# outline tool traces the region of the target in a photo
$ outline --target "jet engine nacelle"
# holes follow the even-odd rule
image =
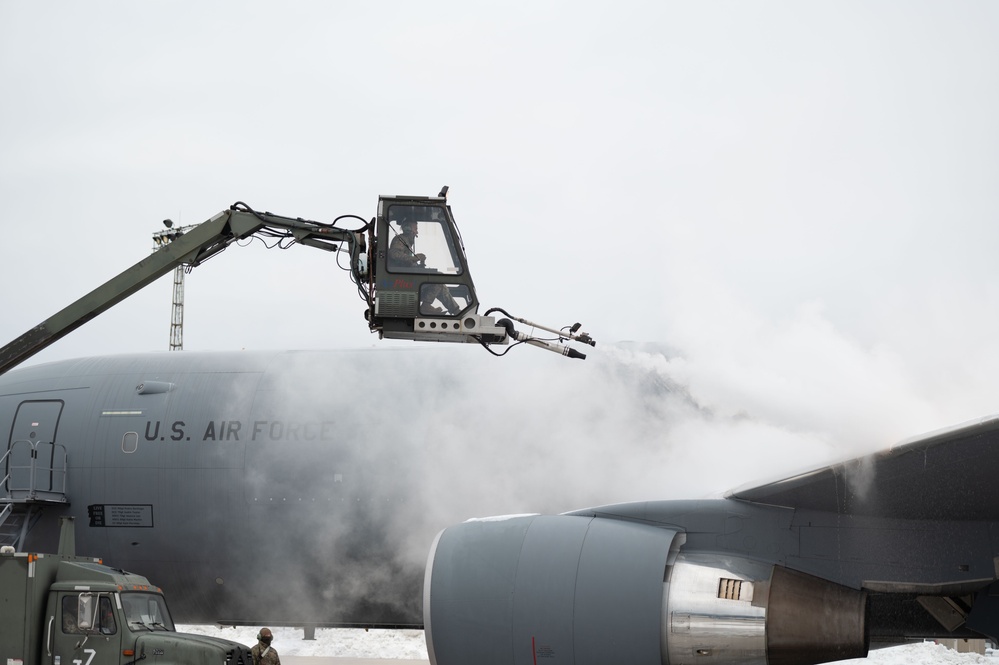
[[[806,665],[868,656],[866,593],[780,566],[739,557],[697,552],[681,553],[671,565],[664,588],[666,612],[661,634],[663,651],[672,665],[698,663],[722,665],[728,663],[758,663],[762,665]]]
[[[867,656],[866,594],[769,563],[720,554],[683,551],[684,535],[678,531],[619,520],[565,515],[561,516],[519,516],[472,521],[443,530],[434,542],[428,562],[424,601],[425,636],[433,665],[478,664],[515,665],[551,664],[721,664],[800,665]]]

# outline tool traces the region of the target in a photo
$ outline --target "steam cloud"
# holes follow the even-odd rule
[[[337,442],[270,445],[248,454],[248,467],[259,471],[247,487],[284,487],[280,504],[319,500],[319,511],[273,512],[271,524],[281,561],[303,563],[301,570],[286,573],[303,584],[288,595],[321,599],[324,605],[311,609],[329,620],[361,614],[392,623],[419,620],[423,566],[431,540],[440,529],[472,517],[523,512],[557,512],[623,501],[712,497],[753,480],[768,481],[888,447],[905,436],[942,425],[895,354],[884,348],[866,349],[835,330],[817,306],[805,306],[780,326],[747,319],[739,325],[677,327],[678,351],[659,345],[623,344],[598,348],[585,363],[554,360],[533,350],[516,350],[500,361],[472,348],[407,349],[375,352],[278,354],[272,361],[274,403],[262,400],[274,414],[336,421]],[[862,473],[851,482],[859,493],[872,481]],[[315,468],[315,459],[329,459],[329,469]],[[344,479],[339,488],[330,479],[335,473]],[[301,529],[303,520],[313,520],[314,528]],[[254,417],[261,418],[259,393]]]

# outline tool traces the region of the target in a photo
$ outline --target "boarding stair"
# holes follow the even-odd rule
[[[66,493],[68,458],[65,446],[51,442],[14,440],[0,460],[0,473],[4,474],[0,484],[0,546],[10,545],[20,552],[28,532],[40,518],[45,508],[51,506],[66,507],[69,503]]]

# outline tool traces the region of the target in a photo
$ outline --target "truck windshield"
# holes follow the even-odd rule
[[[175,631],[174,625],[168,611],[163,597],[157,594],[138,592],[121,593],[121,601],[126,621],[132,630],[144,628],[151,631],[156,630]]]

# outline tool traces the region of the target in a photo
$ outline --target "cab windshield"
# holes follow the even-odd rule
[[[423,205],[397,205],[389,206],[389,242],[387,267],[390,272],[403,273],[429,273],[455,275],[461,274],[462,270],[454,238],[446,221],[447,213],[443,206]]]
[[[122,608],[125,615],[125,619],[132,630],[145,629],[152,631],[158,630],[175,631],[174,625],[168,611],[163,597],[157,594],[138,592],[121,593]]]

